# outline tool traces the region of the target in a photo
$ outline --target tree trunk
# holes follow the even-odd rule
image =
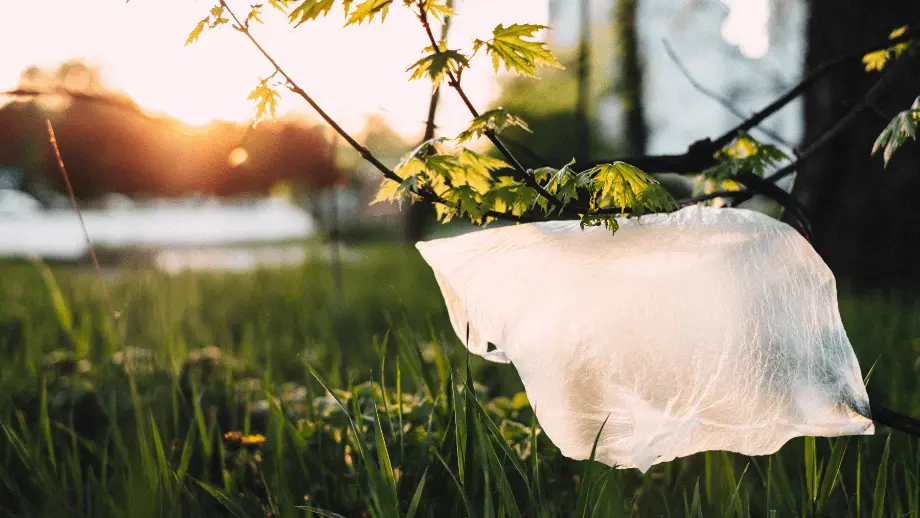
[[[625,118],[625,138],[629,155],[645,155],[647,147],[648,130],[642,102],[643,76],[636,25],[638,0],[616,0],[613,15],[615,44],[618,50],[616,57],[617,61],[614,69],[618,72],[615,88],[622,102]]]
[[[920,155],[916,141],[904,144],[885,169],[881,156],[869,156],[873,142],[895,113],[908,108],[920,91],[920,67],[914,66],[887,89],[874,106],[862,111],[858,120],[805,163],[799,170],[793,193],[802,203],[813,226],[816,248],[837,276],[856,288],[896,287],[920,280],[920,210],[916,207],[920,196]],[[920,6],[915,0],[812,0],[808,29],[807,71],[842,54],[858,50],[885,38],[892,29],[919,20]],[[866,72],[860,64],[856,63],[819,80],[805,96],[805,144],[811,143],[844,115],[850,107],[860,102],[880,76],[878,72]]]
[[[435,210],[431,203],[419,200],[409,205],[406,211],[406,216],[404,234],[404,241],[412,246],[423,238],[429,225],[435,216]],[[440,96],[440,84],[432,93],[430,100],[425,129],[422,142],[434,139],[436,129],[435,119]],[[450,17],[445,15],[440,37],[440,43],[446,46],[450,23]],[[446,4],[448,8],[453,8],[453,0],[448,0]]]
[[[580,40],[577,67],[577,96],[575,110],[576,145],[575,158],[578,163],[587,163],[590,159],[591,145],[591,136],[588,112],[590,81],[589,71],[590,67],[590,0],[580,0]]]

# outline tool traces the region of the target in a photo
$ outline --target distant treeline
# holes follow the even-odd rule
[[[320,129],[294,119],[263,123],[254,128],[234,123],[214,123],[204,127],[192,127],[172,119],[151,117],[141,111],[131,100],[113,94],[64,96],[60,106],[50,106],[45,97],[16,100],[0,108],[0,167],[21,171],[24,189],[37,182],[61,184],[49,143],[44,120],[51,119],[76,194],[83,198],[114,192],[130,195],[180,195],[195,192],[222,195],[265,192],[278,182],[285,182],[296,188],[317,189],[340,183],[346,175],[334,164],[333,146]]]

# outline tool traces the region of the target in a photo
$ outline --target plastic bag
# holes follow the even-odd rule
[[[602,227],[581,229],[577,221],[543,222],[492,229],[416,245],[433,269],[446,302],[454,330],[471,351],[493,361],[510,362],[516,367],[544,431],[567,457],[587,459],[599,430],[596,460],[612,466],[647,470],[651,465],[706,450],[727,450],[749,455],[772,454],[792,437],[873,434],[868,400],[858,364],[839,317],[834,276],[808,242],[787,225],[753,211],[692,206],[673,213],[621,219],[615,236]]]

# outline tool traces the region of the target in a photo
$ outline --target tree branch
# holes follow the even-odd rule
[[[555,196],[544,189],[536,180],[531,172],[525,168],[521,164],[499,138],[493,130],[486,130],[485,134],[500,153],[505,156],[516,171],[516,176],[528,186],[534,189],[541,196],[557,209],[564,209],[562,202]],[[450,86],[455,90],[474,118],[480,115],[462,88],[459,76],[448,69],[447,73]],[[418,17],[424,28],[435,54],[440,54],[441,50],[434,36],[423,2],[420,0],[418,4],[419,11]]]
[[[835,124],[804,149],[796,160],[764,178],[764,182],[774,184],[781,179],[795,172],[799,166],[850,126],[854,123],[862,112],[870,108],[886,89],[893,84],[900,75],[910,69],[911,63],[920,57],[920,51],[911,51],[910,53],[895,61],[876,83],[869,89],[862,100],[856,104]],[[750,198],[740,198],[735,200],[734,204],[740,203]]]
[[[329,125],[353,148],[360,154],[362,158],[369,162],[389,180],[401,183],[403,179],[374,156],[371,151],[362,145],[347,132],[324,110],[295,82],[254,37],[246,24],[242,23],[229,6],[225,0],[219,0],[221,5],[230,15],[234,21],[234,29],[244,34],[263,56],[286,81],[290,90],[304,99],[320,116]],[[456,208],[453,204],[445,200],[435,193],[428,190],[419,190],[417,194],[424,200],[434,203],[439,203],[451,208]],[[517,216],[507,212],[488,211],[483,215],[500,219],[522,222],[533,220],[528,216]]]
[[[727,99],[716,92],[709,89],[697,81],[669,43],[667,40],[661,40],[669,57],[681,73],[698,92],[718,103],[731,113],[740,119],[744,120],[751,115],[744,113],[736,107]],[[788,142],[783,137],[768,129],[762,128],[756,128],[776,142],[785,146],[797,152],[795,146]]]
[[[895,45],[915,39],[920,33],[920,25],[913,23],[905,33],[896,38],[886,39],[863,49],[842,55],[832,60],[823,63],[809,72],[790,90],[765,107],[715,139],[706,138],[693,143],[686,153],[678,155],[667,155],[613,158],[601,161],[593,161],[586,164],[577,164],[576,167],[585,168],[599,164],[615,161],[627,162],[649,173],[671,172],[684,174],[697,173],[715,164],[714,154],[727,145],[736,137],[739,131],[749,131],[790,103],[810,87],[815,82],[844,65],[860,60],[865,54],[889,48]],[[783,176],[790,174],[786,172]]]

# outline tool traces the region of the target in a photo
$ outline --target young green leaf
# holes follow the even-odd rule
[[[317,18],[321,15],[325,16],[331,9],[335,0],[304,0],[289,13],[289,21],[295,24],[295,28],[306,22]]]
[[[449,72],[457,73],[463,68],[468,67],[469,63],[467,57],[455,50],[441,50],[433,52],[419,60],[406,70],[412,72],[410,80],[426,77],[430,78],[435,87],[440,84],[444,77]],[[430,46],[427,50],[433,50]]]
[[[469,185],[460,185],[449,188],[442,196],[444,199],[455,204],[460,214],[467,214],[472,220],[477,220],[483,216],[484,212],[481,206],[482,199],[481,194]]]
[[[385,178],[383,180],[377,194],[370,204],[372,205],[383,202],[389,202],[396,201],[401,209],[403,201],[410,200],[418,193],[419,185],[419,177],[415,175],[405,176],[402,182],[398,182]]]
[[[458,135],[455,139],[458,143],[463,143],[475,137],[480,137],[490,131],[498,133],[509,127],[517,127],[527,132],[532,132],[524,120],[512,114],[503,108],[500,107],[495,109],[487,111],[474,118],[469,127]]]
[[[560,210],[573,200],[577,199],[579,189],[588,187],[593,180],[590,174],[585,174],[577,173],[571,168],[575,163],[574,159],[558,170],[551,168],[540,168],[534,172],[539,182],[546,182],[544,188],[549,192],[556,196],[562,204]]]
[[[875,155],[880,149],[884,148],[883,156],[885,165],[886,166],[893,155],[908,139],[917,140],[917,127],[920,122],[920,97],[917,97],[909,109],[901,112],[895,116],[878,137],[873,146],[871,155]]]
[[[717,165],[703,171],[702,176],[719,181],[729,180],[744,172],[751,172],[762,177],[767,171],[781,161],[788,160],[788,156],[776,147],[772,145],[761,143],[746,133],[741,131],[734,140],[716,154]]]
[[[611,164],[603,164],[589,170],[584,173],[593,177],[593,181],[590,185],[593,201],[598,207],[605,208],[612,207],[621,209],[625,213],[627,209],[634,215],[640,215],[646,212],[661,212],[673,210],[677,207],[677,203],[669,193],[660,187],[659,182],[634,166],[621,162],[615,162]],[[606,219],[594,220],[590,219],[586,222],[583,218],[583,225],[603,222],[609,229],[611,225]]]
[[[381,22],[385,21],[392,0],[366,0],[356,6],[349,17],[346,26],[354,24],[361,24],[366,21],[369,22],[373,21],[374,17],[379,13],[381,17]]]
[[[619,226],[614,215],[606,214],[583,214],[581,217],[580,224],[581,228],[599,226],[603,224],[606,229],[614,233],[618,230]]]
[[[509,212],[519,217],[533,207],[539,195],[533,188],[507,177],[503,177],[498,179],[487,192],[482,195],[482,205],[485,210],[494,210],[498,212]]]
[[[532,40],[534,33],[548,27],[534,24],[513,24],[506,28],[501,23],[493,31],[493,38],[487,41],[475,40],[474,45],[474,52],[485,46],[487,54],[492,55],[493,67],[497,73],[503,63],[506,70],[529,76],[535,76],[536,66],[548,66],[556,68],[564,68],[546,47],[546,43]]]

